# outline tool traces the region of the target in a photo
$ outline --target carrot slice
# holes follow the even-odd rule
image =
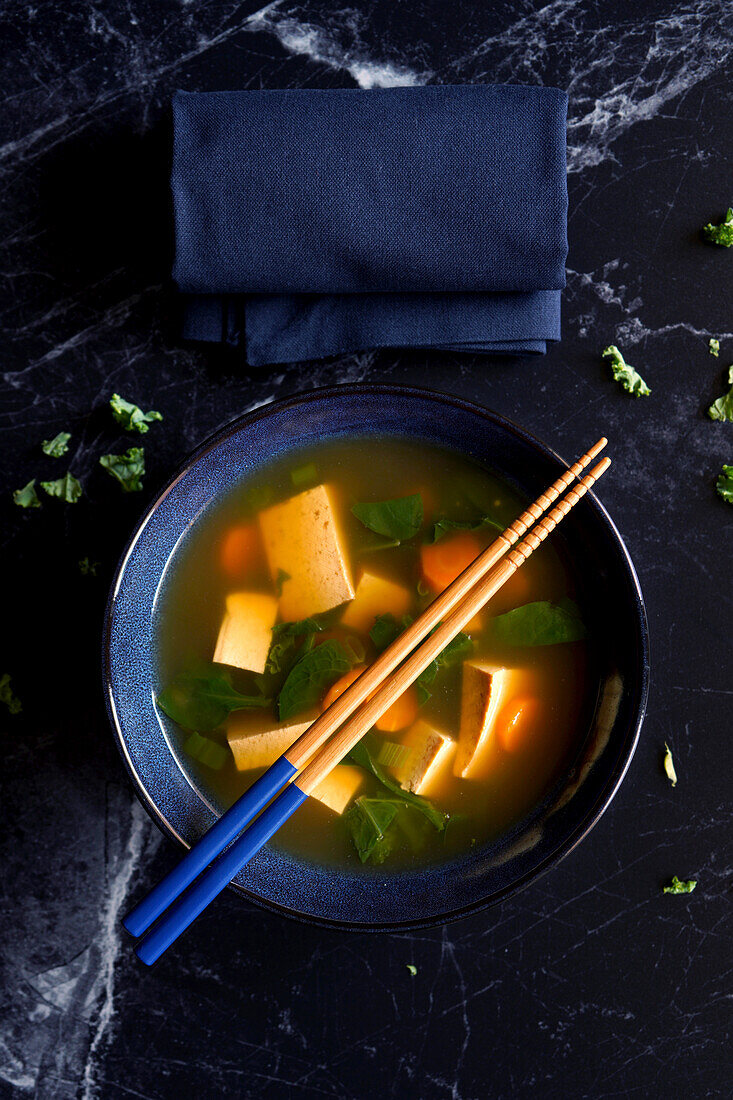
[[[397,732],[413,724],[417,719],[419,707],[417,693],[414,687],[410,686],[381,716],[375,723],[377,729],[384,732]]]
[[[356,666],[339,678],[331,687],[324,697],[322,705],[322,711],[326,710],[329,706],[333,704],[358,677],[364,670],[366,666],[362,664]]]
[[[500,712],[496,722],[496,729],[503,748],[508,752],[515,752],[522,749],[536,724],[540,705],[535,697],[518,697],[505,704]]]
[[[422,546],[420,551],[422,575],[425,582],[436,594],[441,592],[478,556],[482,545],[472,532],[458,532],[435,543]]]
[[[220,550],[220,563],[222,571],[227,577],[240,580],[245,573],[259,562],[261,551],[259,532],[253,524],[243,524],[232,527],[226,534],[222,542]]]

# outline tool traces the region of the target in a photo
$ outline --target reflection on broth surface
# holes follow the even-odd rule
[[[169,568],[158,611],[159,705],[174,721],[167,722],[180,761],[195,786],[227,807],[347,685],[526,505],[509,486],[462,456],[415,440],[371,437],[333,441],[292,454],[238,487],[203,514],[180,545]],[[588,646],[568,571],[553,539],[543,545],[426,673],[390,708],[363,742],[277,835],[276,843],[308,859],[384,869],[442,860],[499,836],[541,802],[577,750],[594,686],[588,664]]]

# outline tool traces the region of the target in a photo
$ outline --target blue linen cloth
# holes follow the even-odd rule
[[[313,90],[177,93],[174,98],[173,193],[176,249],[173,276],[184,296],[184,336],[244,346],[251,365],[301,360],[380,347],[434,347],[511,353],[540,352],[560,335],[560,294],[565,278],[567,200],[565,150],[566,95],[553,88],[472,85],[370,90]]]

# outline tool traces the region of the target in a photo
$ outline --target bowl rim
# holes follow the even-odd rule
[[[147,813],[163,833],[187,850],[191,847],[164,816],[144,784],[129,752],[117,713],[113,707],[110,677],[110,653],[114,606],[130,554],[154,513],[179,481],[206,454],[229,436],[271,415],[325,399],[359,395],[412,397],[444,404],[486,420],[526,442],[544,458],[570,466],[556,451],[511,419],[487,407],[452,394],[430,388],[386,383],[345,383],[298,392],[256,405],[217,427],[183,459],[138,520],[118,560],[105,607],[102,637],[102,682],[106,710],[122,760],[138,799]],[[489,895],[445,912],[418,919],[367,923],[320,916],[301,912],[266,898],[233,881],[227,887],[253,904],[297,921],[334,930],[363,932],[406,931],[450,923],[491,907],[525,889],[568,856],[596,825],[615,797],[628,770],[637,747],[648,701],[650,678],[649,630],[645,603],[638,576],[624,540],[603,504],[591,489],[585,496],[598,512],[618,550],[629,579],[638,644],[638,663],[624,749],[618,756],[593,805],[562,842],[536,866]]]

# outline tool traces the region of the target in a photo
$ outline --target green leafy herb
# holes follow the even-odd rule
[[[347,759],[365,769],[375,777],[379,783],[392,793],[397,795],[399,800],[421,812],[434,827],[441,831],[445,828],[448,816],[437,808],[426,798],[403,789],[396,780],[387,774],[377,762],[376,757],[376,750],[373,754],[367,734],[349,753]]]
[[[483,516],[474,521],[457,521],[446,518],[442,518],[435,522],[429,542],[435,543],[448,534],[455,531],[477,531],[488,527],[492,527],[498,531],[503,531],[503,527],[498,523],[488,516]]]
[[[714,338],[710,338],[709,343],[709,351],[711,355],[715,357],[719,357],[720,347],[720,343],[718,339]]]
[[[283,585],[287,580],[291,579],[291,575],[282,569],[278,569],[278,571],[275,583],[275,590],[278,597],[282,596]]]
[[[170,718],[186,729],[210,731],[219,727],[231,712],[246,709],[257,709],[267,706],[271,701],[263,695],[253,696],[244,695],[233,688],[226,673],[216,668],[181,674],[157,698],[157,703]]]
[[[675,874],[671,880],[670,884],[664,886],[663,891],[666,894],[688,894],[694,891],[697,884],[697,880],[680,880]]]
[[[378,534],[393,540],[403,541],[416,535],[423,522],[423,507],[420,493],[388,501],[358,503],[352,506],[351,511],[364,526]]]
[[[706,224],[701,231],[704,239],[711,243],[725,247],[729,247],[733,246],[733,208],[729,208],[725,217],[724,221],[718,224],[710,223]]]
[[[674,788],[677,783],[677,776],[671,750],[665,741],[665,754],[663,760],[663,765],[665,773]]]
[[[10,714],[15,715],[21,713],[22,709],[22,703],[14,693],[11,687],[11,678],[8,673],[4,673],[0,678],[0,701],[7,706]]]
[[[374,624],[370,630],[369,635],[378,653],[386,649],[413,620],[410,616],[403,616],[399,623],[392,613],[386,613],[376,616]]]
[[[97,571],[101,563],[98,561],[91,561],[87,556],[83,559],[79,560],[78,565],[80,571],[82,575],[90,575],[97,576]]]
[[[708,414],[711,419],[718,421],[733,421],[733,364],[729,368],[728,380],[730,387],[728,393],[716,400],[708,409]]]
[[[66,454],[68,450],[68,443],[71,437],[71,433],[65,432],[60,432],[51,440],[44,440],[41,446],[43,452],[47,455],[53,457],[60,457]]]
[[[35,488],[35,479],[31,479],[24,487],[13,492],[13,500],[16,505],[23,508],[40,508],[41,504]]]
[[[52,481],[41,481],[41,486],[49,496],[58,498],[68,503],[77,503],[82,494],[82,487],[80,483],[74,476],[67,472],[62,478]]]
[[[258,511],[264,508],[270,504],[274,497],[274,493],[273,488],[268,484],[263,486],[256,486],[249,489],[247,493],[247,498],[249,503],[253,510]]]
[[[727,502],[733,504],[733,465],[723,465],[722,470],[716,481],[716,491]]]
[[[321,632],[326,629],[326,620],[322,617],[317,617],[313,616],[302,620],[278,623],[273,628],[273,637],[280,638],[286,636],[296,637]]]
[[[442,667],[447,667],[466,656],[473,648],[473,641],[466,633],[460,633],[455,636],[418,677],[416,683],[419,704],[423,705],[432,696],[427,686],[433,683],[438,673]]]
[[[413,964],[406,964],[406,968],[407,968],[409,972],[413,977],[417,975],[418,971],[417,967]]]
[[[587,635],[578,607],[572,600],[564,599],[557,604],[546,601],[539,601],[526,604],[493,618],[490,623],[494,637],[506,645],[517,646],[540,646],[572,642],[582,639]]]
[[[229,754],[221,745],[209,738],[201,736],[198,732],[192,732],[183,745],[183,751],[201,763],[215,770],[220,770],[228,760]]]
[[[162,421],[163,417],[158,411],[152,410],[145,413],[136,405],[127,401],[117,394],[113,394],[110,400],[110,405],[114,419],[127,431],[133,431],[143,434],[148,433],[150,423],[157,421]]]
[[[294,487],[299,488],[316,482],[318,478],[317,468],[313,462],[297,468],[291,471],[291,480]]]
[[[385,741],[380,744],[376,759],[378,764],[383,766],[397,768],[405,764],[412,755],[414,751],[407,746],[398,743]]]
[[[602,356],[609,359],[614,379],[619,382],[626,391],[635,397],[647,396],[652,392],[635,369],[626,363],[620,350],[614,344],[603,349]]]
[[[109,474],[119,482],[124,492],[130,492],[141,491],[143,487],[141,478],[145,475],[144,448],[132,446],[125,453],[120,455],[112,454],[102,455],[99,460],[100,465],[107,470]]]
[[[281,721],[307,711],[316,706],[325,691],[342,675],[352,667],[352,660],[349,651],[337,640],[331,639],[311,649],[298,659],[289,672],[278,697],[278,713]]]
[[[345,821],[362,863],[370,859],[377,863],[382,863],[393,847],[386,834],[400,807],[399,801],[380,797],[368,798],[361,795],[352,805],[346,813]]]

